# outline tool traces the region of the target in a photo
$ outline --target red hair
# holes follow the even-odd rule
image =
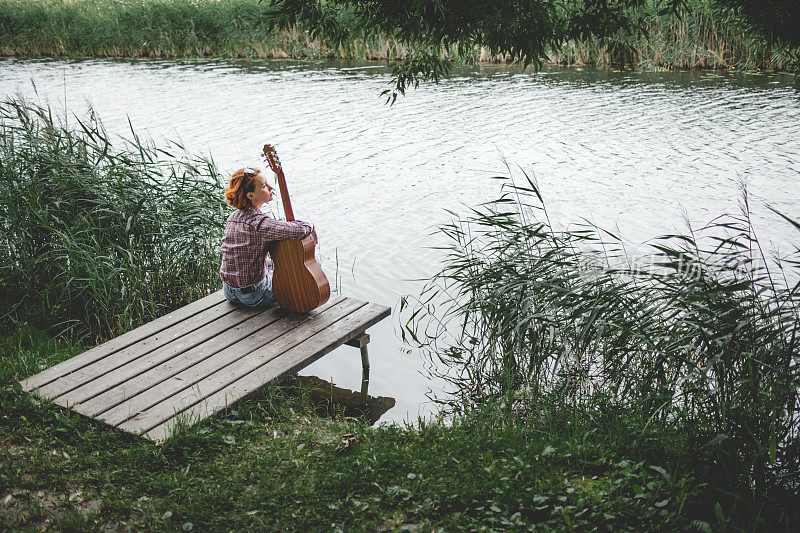
[[[251,173],[251,169],[242,168],[233,173],[228,186],[225,192],[225,197],[229,205],[238,209],[245,209],[253,205],[251,201],[246,194],[255,190],[255,177],[261,173],[256,169]]]

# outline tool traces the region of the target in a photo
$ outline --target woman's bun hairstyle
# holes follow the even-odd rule
[[[255,190],[255,176],[261,172],[256,169],[242,168],[233,173],[228,186],[225,192],[225,197],[229,205],[238,209],[245,209],[253,205],[251,201],[246,194]]]

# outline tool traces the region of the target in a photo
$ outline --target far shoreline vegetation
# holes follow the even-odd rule
[[[285,30],[269,29],[261,17],[267,5],[255,0],[150,0],[145,2],[101,0],[0,0],[0,57],[44,58],[184,59],[188,58],[268,60],[273,59],[351,60],[396,61],[407,55],[408,47],[391,37],[376,38],[334,46],[299,29]],[[641,13],[650,37],[616,35],[603,44],[593,37],[581,42],[569,42],[547,55],[548,65],[633,67],[648,70],[701,69],[791,70],[795,67],[785,51],[739,29],[733,20],[713,10],[708,0],[690,0],[682,17],[659,14],[652,4]],[[494,55],[482,48],[476,48],[471,53],[458,55],[453,51],[445,51],[445,57],[463,64],[510,64],[509,55]]]

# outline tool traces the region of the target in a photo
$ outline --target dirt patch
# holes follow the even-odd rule
[[[102,500],[85,495],[79,488],[66,491],[13,489],[0,496],[0,522],[4,527],[21,528],[36,530],[46,530],[65,517],[72,515],[86,515],[87,519],[92,515],[99,514],[103,506]]]

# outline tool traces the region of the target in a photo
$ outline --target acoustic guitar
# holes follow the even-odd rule
[[[284,309],[295,312],[308,312],[326,302],[330,295],[330,285],[324,273],[316,261],[314,255],[316,243],[313,234],[301,239],[289,239],[277,241],[271,244],[270,253],[274,263],[272,286],[275,298]],[[295,220],[282,167],[274,147],[268,144],[264,148],[263,153],[270,167],[277,177],[286,220],[291,222]]]

